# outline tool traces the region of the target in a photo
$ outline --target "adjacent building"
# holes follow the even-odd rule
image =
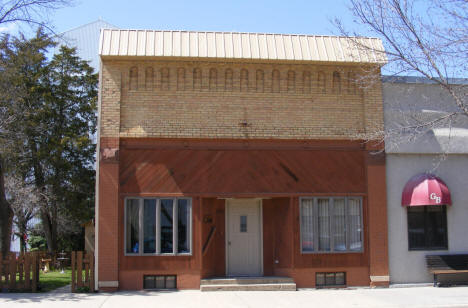
[[[449,94],[442,90],[440,86],[425,79],[410,77],[393,77],[384,79],[383,87],[385,127],[389,135],[386,141],[389,259],[390,283],[424,283],[434,280],[426,267],[425,256],[431,254],[446,254],[467,253],[468,243],[466,239],[466,222],[468,218],[468,197],[466,193],[468,185],[468,121],[465,115],[447,116],[458,111],[455,103]],[[467,281],[466,275],[458,274],[449,278]],[[452,80],[459,86],[467,86],[468,80]],[[431,121],[435,123],[427,127],[417,125]],[[406,132],[402,127],[414,127]],[[445,116],[445,120],[433,121]]]
[[[94,68],[96,72],[99,71],[100,60],[98,55],[99,45],[99,40],[101,29],[117,29],[117,27],[101,19],[85,24],[58,34],[56,38],[58,42],[55,52],[59,49],[61,45],[65,45],[69,47],[77,47],[77,56],[84,60],[89,61],[90,66]]]
[[[287,276],[293,278],[299,288],[332,285],[365,286],[389,285],[385,158],[382,145],[360,141],[359,136],[382,130],[384,122],[380,68],[385,62],[382,45],[379,39],[361,38],[361,42],[383,52],[365,52],[343,37],[241,33],[117,30],[101,31],[100,104],[98,182],[96,217],[96,235],[97,281],[100,290],[141,289],[160,283],[161,288],[197,289],[202,278],[234,276]],[[357,85],[361,80],[372,80],[364,88]]]

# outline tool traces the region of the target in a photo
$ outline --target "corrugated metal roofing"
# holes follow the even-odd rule
[[[99,38],[101,29],[106,28],[111,29],[116,29],[116,27],[103,20],[98,20],[93,22],[92,22],[67,31],[57,35],[57,38],[60,44],[64,44],[70,47],[76,47],[78,56],[82,59],[90,61],[90,65],[96,70],[99,70],[99,58],[97,52],[99,49]],[[57,45],[55,52],[57,52],[59,48]]]
[[[376,38],[352,38],[346,37],[251,33],[219,32],[164,31],[142,30],[126,30],[102,29],[101,34],[99,54],[103,57],[110,56],[140,56],[173,57],[218,58],[245,59],[278,60],[312,61],[325,62],[346,62],[386,64],[386,58],[381,40]]]

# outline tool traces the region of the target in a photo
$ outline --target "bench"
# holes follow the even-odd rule
[[[437,279],[437,275],[442,274],[447,274],[468,273],[468,254],[455,254],[451,255],[426,255],[426,262],[428,270],[433,274],[434,278],[434,286],[441,286]]]

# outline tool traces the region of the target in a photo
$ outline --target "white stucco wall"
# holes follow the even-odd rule
[[[427,254],[468,252],[468,119],[465,115],[454,118],[451,122],[442,123],[437,127],[433,127],[413,140],[407,139],[405,135],[392,137],[396,139],[386,140],[386,156],[389,256],[390,283],[409,283],[432,282],[433,277],[426,268],[425,258]],[[408,180],[414,175],[426,172],[430,172],[440,177],[447,185],[451,192],[453,205],[447,208],[448,250],[409,251],[408,246],[407,211],[401,204],[401,198],[403,189]],[[426,119],[439,116],[457,109],[447,94],[436,85],[424,83],[394,83],[384,82],[383,88],[385,130],[388,130],[411,123],[412,117],[420,119]],[[446,159],[442,158],[440,154],[446,154]]]
[[[384,117],[385,127],[388,134],[392,130],[398,132],[399,128],[416,124],[417,120],[430,122],[429,121],[451,113],[456,111],[460,111],[449,94],[439,86],[435,84],[407,83],[395,83],[383,82]],[[449,153],[464,154],[468,153],[468,118],[464,115],[458,115],[444,121],[437,122],[434,126],[420,129],[421,133],[414,138],[414,134],[392,134],[386,137],[386,153]]]
[[[407,209],[401,206],[401,197],[404,185],[413,175],[429,171],[433,168],[434,163],[440,160],[440,156],[424,154],[387,154],[387,191],[389,236],[389,256],[390,278],[391,283],[403,283],[432,282],[432,277],[427,270],[424,255],[429,254],[463,252],[468,253],[468,155],[450,155],[446,160],[441,162],[439,167],[433,173],[440,177],[450,189],[453,205],[447,208],[448,250],[438,251],[408,251]]]

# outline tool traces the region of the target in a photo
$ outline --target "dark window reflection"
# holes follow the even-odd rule
[[[189,253],[190,251],[189,241],[190,231],[190,217],[189,204],[188,200],[184,199],[180,199],[178,202],[178,253]]]
[[[161,224],[161,253],[173,253],[173,200],[163,199],[161,201],[160,226]]]
[[[149,200],[145,198],[144,203],[144,222],[143,227],[144,225],[144,253],[156,253],[156,200],[154,199]]]
[[[127,234],[126,237],[127,242],[126,245],[126,253],[139,253],[139,199],[127,199],[126,220],[126,230]]]
[[[408,230],[409,250],[427,250],[448,249],[447,235],[446,205],[442,206],[416,206],[408,207]]]

